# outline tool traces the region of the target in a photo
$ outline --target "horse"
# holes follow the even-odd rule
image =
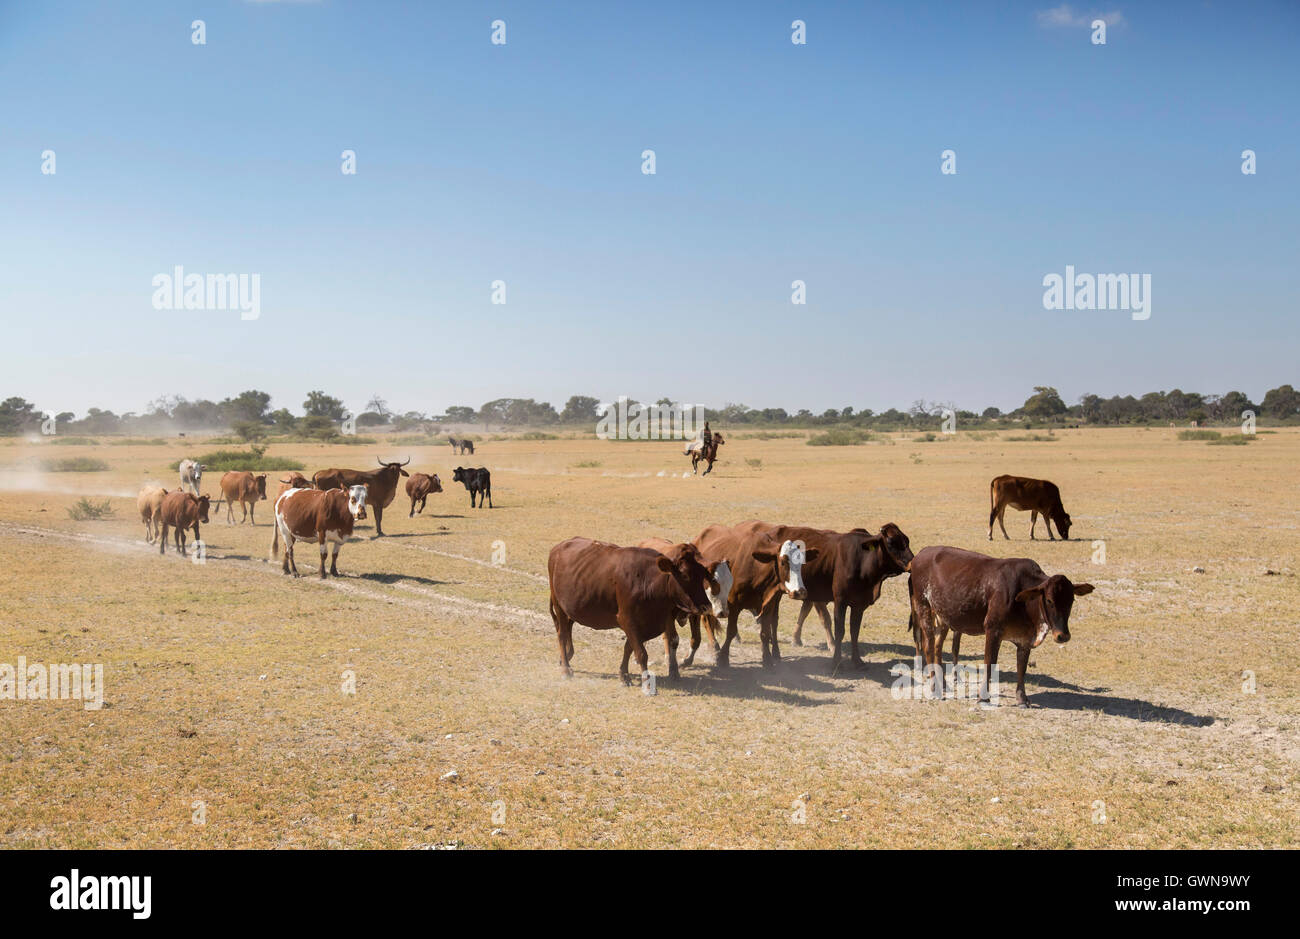
[[[712,436],[712,441],[706,452],[703,444],[698,442],[692,442],[685,451],[691,458],[693,475],[698,472],[698,464],[702,461],[706,462],[707,466],[703,475],[708,475],[717,459],[718,448],[725,443],[721,433],[715,432]]]

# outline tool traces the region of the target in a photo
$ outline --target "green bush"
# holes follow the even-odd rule
[[[1187,429],[1179,432],[1177,439],[1187,441],[1212,441],[1220,439],[1222,435],[1219,431],[1206,429]]]
[[[142,445],[153,446],[167,445],[168,441],[163,438],[156,437],[152,438],[124,438],[112,439],[107,442],[111,445],[118,446],[138,446]]]
[[[93,438],[78,436],[63,437],[55,436],[49,439],[48,443],[56,445],[83,446],[98,446],[99,442]]]
[[[517,439],[530,441],[541,440],[552,440],[559,439],[557,435],[539,431],[529,431],[520,435]]]
[[[209,473],[246,470],[251,471],[302,471],[305,465],[300,461],[281,457],[265,457],[266,445],[252,445],[249,450],[217,450],[202,454],[195,458]],[[179,459],[168,465],[173,472],[179,469]]]
[[[873,439],[873,434],[867,431],[849,428],[845,429],[837,428],[810,437],[805,444],[812,446],[850,446],[863,444]]]
[[[1231,445],[1240,446],[1249,444],[1252,435],[1242,434],[1232,434],[1234,435],[1221,436],[1216,439],[1208,440],[1208,445]]]
[[[96,503],[83,496],[80,500],[67,509],[68,514],[71,519],[80,521],[85,520],[101,520],[113,517],[113,510],[111,506],[111,500],[106,499],[101,503]]]
[[[44,460],[40,468],[46,472],[98,472],[110,470],[110,465],[102,460],[86,457],[77,457],[54,460]]]

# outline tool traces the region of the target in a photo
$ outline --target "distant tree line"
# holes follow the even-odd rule
[[[58,433],[97,434],[229,431],[246,440],[283,435],[327,438],[337,435],[344,420],[354,420],[357,428],[390,426],[399,431],[437,432],[444,425],[482,425],[486,430],[555,425],[594,425],[601,415],[601,399],[574,394],[558,412],[550,403],[527,398],[498,398],[475,408],[458,404],[437,415],[414,411],[395,413],[379,395],[373,395],[361,412],[353,416],[342,400],[318,390],[308,392],[299,415],[283,407],[273,410],[268,392],[249,390],[218,402],[202,399],[193,402],[177,395],[163,396],[148,404],[145,411],[120,414],[92,407],[79,417],[71,411],[50,415],[19,396],[0,401],[0,435],[37,433],[47,417],[54,416]],[[1238,390],[1214,395],[1175,390],[1106,398],[1088,392],[1068,406],[1055,388],[1037,385],[1021,407],[1005,413],[993,406],[978,412],[958,408],[954,403],[917,401],[904,412],[894,408],[880,412],[848,406],[816,414],[806,409],[789,412],[783,408],[756,409],[734,402],[719,408],[704,407],[704,417],[718,425],[786,425],[790,426],[851,425],[878,429],[936,427],[950,411],[959,427],[1007,424],[1072,425],[1143,425],[1157,423],[1239,423],[1246,411],[1278,424],[1300,422],[1300,393],[1287,383],[1268,391],[1258,404]],[[654,405],[672,405],[674,400],[661,397]]]

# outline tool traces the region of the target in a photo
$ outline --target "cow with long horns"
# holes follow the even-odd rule
[[[366,507],[374,513],[376,537],[383,536],[382,525],[382,511],[394,501],[400,477],[410,476],[403,467],[411,462],[410,457],[404,462],[384,462],[377,459],[380,470],[364,471],[334,468],[318,471],[313,477],[312,482],[315,489],[326,490],[341,488],[350,489],[354,486],[363,485],[367,488]]]

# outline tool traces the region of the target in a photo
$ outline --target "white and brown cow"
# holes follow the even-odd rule
[[[355,485],[351,487],[326,490],[293,488],[279,496],[275,504],[275,527],[271,555],[273,561],[278,557],[280,536],[284,537],[285,547],[283,573],[299,576],[294,557],[295,540],[315,539],[319,547],[320,561],[319,576],[324,580],[327,542],[334,542],[329,573],[338,577],[336,563],[341,544],[351,537],[355,521],[366,518],[366,486]]]

